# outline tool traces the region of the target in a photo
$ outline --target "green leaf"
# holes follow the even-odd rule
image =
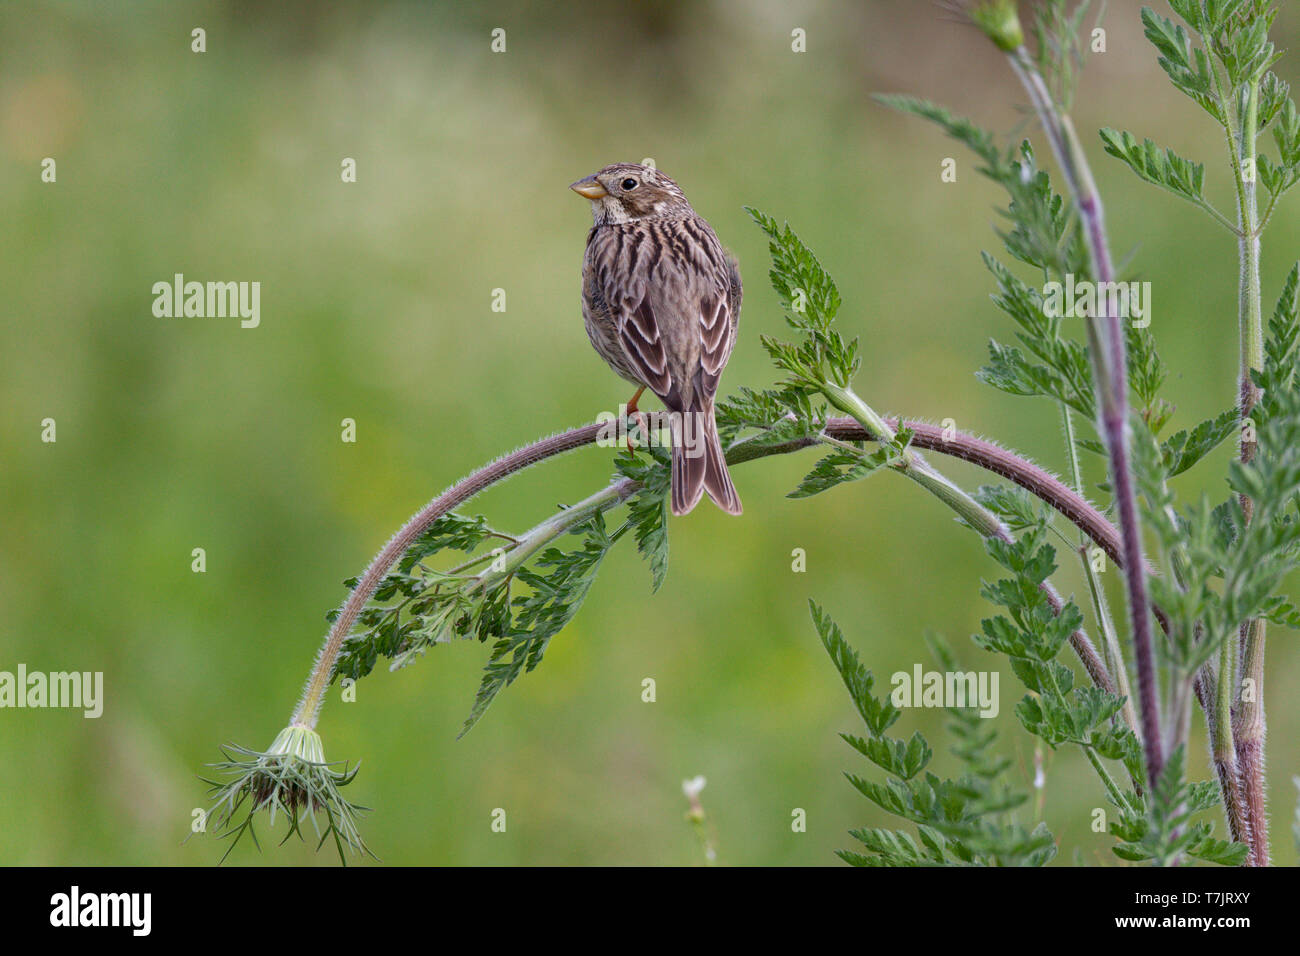
[[[1284,114],[1289,104],[1293,115],[1294,107],[1289,98],[1290,86],[1271,71],[1265,73],[1260,84],[1257,112],[1257,131],[1262,133],[1278,116]]]
[[[1281,163],[1293,174],[1300,165],[1300,118],[1294,102],[1282,92],[1283,102],[1277,109],[1278,123],[1273,132],[1274,139],[1279,151]],[[1265,114],[1261,106],[1261,117]]]
[[[898,710],[871,695],[871,676],[845,641],[841,630],[818,605],[810,601],[813,618],[821,637],[870,732],[869,738],[842,733],[842,738],[889,776],[885,784],[847,773],[846,778],[866,798],[886,812],[915,824],[922,849],[903,831],[868,829],[851,831],[867,852],[837,851],[840,858],[855,866],[976,865],[1045,865],[1057,851],[1051,833],[1042,825],[1028,832],[1008,816],[1028,798],[1000,780],[1012,763],[990,751],[997,732],[974,707],[949,708],[950,728],[959,741],[954,751],[968,771],[955,781],[924,772],[933,755],[923,735],[915,733],[906,741],[886,736],[884,732],[898,717]],[[949,648],[936,638],[926,638],[941,667],[950,672],[958,668]]]
[[[924,866],[943,861],[942,854],[938,859],[922,853],[908,834],[902,831],[871,828],[850,830],[850,834],[868,849],[868,855],[842,850],[836,851],[839,856],[851,865],[860,867],[899,866]]]
[[[1221,840],[1207,836],[1188,847],[1187,851],[1189,855],[1207,862],[1228,866],[1242,866],[1249,854],[1248,844]]]
[[[899,717],[899,711],[891,705],[875,698],[872,693],[874,681],[870,671],[862,665],[855,650],[847,643],[839,627],[824,609],[810,599],[808,605],[815,625],[825,647],[850,694],[859,714],[873,735],[883,734]]]
[[[913,433],[904,427],[897,434],[894,442],[884,443],[875,451],[870,453],[860,450],[851,451],[838,449],[823,457],[802,480],[796,489],[787,494],[788,498],[806,498],[823,492],[843,483],[862,479],[899,460],[910,441]]]
[[[908,742],[887,737],[875,736],[866,739],[848,734],[839,736],[883,770],[903,780],[910,779],[922,770],[930,761],[932,753],[926,739],[918,733],[914,733]]]
[[[493,537],[506,538],[497,531],[489,526],[485,517],[481,515],[471,517],[450,513],[438,519],[416,539],[404,554],[397,567],[400,572],[408,573],[421,561],[446,549],[469,553]]]
[[[1193,817],[1218,804],[1217,786],[1209,781],[1188,785],[1184,780],[1185,748],[1180,746],[1170,754],[1143,813],[1136,813],[1128,807],[1120,807],[1110,826],[1111,831],[1121,842],[1111,849],[1119,858],[1131,861],[1151,861],[1156,865],[1167,866],[1186,855],[1225,865],[1241,865],[1246,845],[1228,843],[1211,837],[1212,828],[1209,823],[1193,822]]]
[[[1204,202],[1204,166],[1182,158],[1170,149],[1162,149],[1148,139],[1139,144],[1132,134],[1104,127],[1100,132],[1105,151],[1124,162],[1142,179],[1198,204]]]
[[[619,473],[641,483],[641,487],[629,500],[628,524],[632,529],[639,553],[646,559],[652,573],[652,591],[658,591],[666,577],[669,553],[667,529],[668,498],[671,480],[669,455],[665,448],[651,448],[649,462],[643,465],[639,458],[630,454],[618,457],[616,463]]]
[[[1006,175],[1010,164],[1010,155],[997,147],[993,135],[967,119],[955,116],[943,107],[923,99],[897,94],[876,94],[873,98],[889,108],[926,119],[940,126],[951,137],[964,144],[986,164],[979,171],[997,180]]]
[[[832,324],[841,302],[835,283],[810,250],[787,224],[780,226],[772,217],[746,206],[747,212],[768,236],[772,265],[770,279],[786,310],[786,323],[804,336],[798,343],[787,343],[765,335],[759,340],[776,365],[790,375],[787,386],[817,389],[828,382],[846,388],[860,365],[858,339],[845,340]]]
[[[584,601],[604,558],[615,541],[606,531],[603,515],[598,513],[575,531],[585,533],[581,548],[567,552],[554,548],[546,549],[537,561],[538,568],[549,569],[542,573],[525,568],[518,571],[517,578],[532,590],[528,595],[514,598],[514,622],[493,646],[471,711],[458,736],[464,736],[482,716],[498,694],[525,672],[534,669],[540,662],[551,639],[574,617]]]
[[[1160,54],[1158,62],[1175,86],[1221,123],[1226,119],[1215,90],[1213,74],[1209,59],[1204,50],[1192,47],[1190,38],[1185,30],[1168,19],[1155,13],[1148,8],[1142,8],[1141,15],[1145,35]],[[1197,23],[1189,13],[1179,13],[1195,27]]]
[[[1234,408],[1225,411],[1215,418],[1202,422],[1189,431],[1183,430],[1174,434],[1161,445],[1161,456],[1167,477],[1174,477],[1188,470],[1230,437],[1237,433],[1239,426],[1239,411]]]
[[[976,501],[997,516],[1013,532],[1017,533],[1023,530],[1043,526],[1047,520],[1047,506],[1024,489],[1013,485],[981,485],[973,495]]]
[[[990,363],[976,373],[977,378],[1007,393],[1025,396],[1047,396],[1064,403],[1089,419],[1093,417],[1092,374],[1086,349],[1079,343],[1062,339],[1059,333],[1059,318],[1048,314],[1042,294],[1026,285],[994,258],[985,254],[984,262],[997,281],[998,291],[992,299],[1020,327],[1016,335],[1025,349],[1040,362],[1032,362],[1017,348],[990,341]]]
[[[779,225],[775,219],[754,208],[746,207],[746,211],[768,236],[770,241],[769,248],[773,261],[771,279],[793,326],[800,328],[808,326],[826,327],[833,321],[841,303],[839,292],[833,280],[807,246],[790,228],[788,224]]]

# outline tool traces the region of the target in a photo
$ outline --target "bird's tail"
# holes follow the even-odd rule
[[[710,400],[704,407],[673,416],[671,464],[671,508],[674,515],[685,515],[695,507],[705,492],[725,512],[736,515],[742,514],[742,505],[729,474],[717,431],[713,404]]]

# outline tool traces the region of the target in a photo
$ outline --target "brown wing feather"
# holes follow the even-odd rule
[[[701,408],[716,392],[720,375],[734,345],[739,298],[739,278],[733,262],[726,255],[711,228],[701,219],[618,224],[595,229],[589,242],[589,274],[608,310],[608,323],[620,353],[618,362],[602,351],[621,374],[632,376],[650,387],[671,410]]]
[[[671,411],[683,412],[683,421],[674,420],[671,501],[674,514],[689,513],[705,492],[726,511],[739,515],[742,505],[730,479],[715,427],[713,405],[721,374],[735,344],[742,293],[737,264],[725,253],[711,228],[701,219],[644,221],[597,226],[590,232],[584,268],[584,316],[593,345],[618,374],[649,387]],[[682,426],[694,425],[692,449],[686,449]],[[686,413],[696,416],[687,423]]]

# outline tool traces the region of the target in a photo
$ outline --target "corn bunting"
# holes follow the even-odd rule
[[[586,330],[595,349],[617,374],[639,386],[628,407],[630,413],[647,386],[667,407],[672,437],[671,470],[671,505],[674,515],[690,513],[705,492],[727,513],[741,514],[741,504],[727,469],[714,418],[714,401],[720,376],[734,346],[743,290],[737,264],[724,250],[712,228],[694,210],[676,183],[652,166],[615,163],[569,187],[591,201],[594,224],[588,235],[583,268],[582,306]]]

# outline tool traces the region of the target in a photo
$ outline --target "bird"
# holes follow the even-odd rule
[[[715,420],[715,398],[721,375],[735,345],[743,286],[736,260],[725,250],[709,223],[697,214],[676,182],[653,166],[619,162],[569,185],[574,192],[590,201],[594,224],[587,236],[582,272],[582,308],[585,327],[594,349],[616,373],[638,387],[627,407],[633,413],[644,390],[648,387],[668,409],[672,439],[670,501],[673,515],[687,515],[706,493],[725,513],[741,515],[742,505],[728,471]]]

